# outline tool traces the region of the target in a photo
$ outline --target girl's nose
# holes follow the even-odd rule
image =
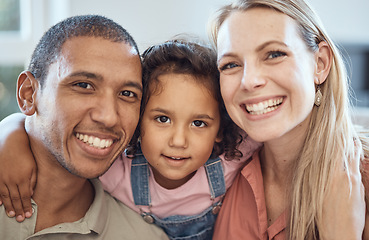
[[[169,145],[172,147],[185,148],[188,146],[187,136],[186,135],[186,130],[183,128],[185,127],[179,127],[173,129],[172,135],[169,141]]]

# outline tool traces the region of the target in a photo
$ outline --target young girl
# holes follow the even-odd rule
[[[248,139],[243,140],[238,128],[233,124],[226,112],[220,93],[218,80],[219,74],[216,68],[216,53],[211,49],[196,43],[174,40],[148,48],[143,54],[143,86],[144,90],[141,108],[140,122],[130,148],[116,160],[109,170],[100,178],[106,191],[142,215],[148,223],[154,223],[163,228],[171,239],[211,239],[215,220],[220,208],[223,196],[231,184],[238,170],[260,145]],[[77,135],[79,139],[87,144],[93,144],[93,139],[89,139],[82,135]],[[1,157],[2,161],[6,161],[6,150],[2,150]],[[9,169],[2,168],[0,171],[5,174]],[[241,152],[237,148],[242,141],[240,148]]]

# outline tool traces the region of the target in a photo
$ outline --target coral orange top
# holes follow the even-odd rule
[[[223,205],[216,222],[214,236],[213,240],[236,239],[243,239],[252,240],[256,239],[265,240],[285,240],[286,234],[286,211],[279,216],[272,225],[268,227],[267,217],[267,213],[264,194],[263,180],[259,158],[259,153],[258,151],[253,154],[252,159],[243,169],[236,179],[231,187],[228,191],[224,200]]]

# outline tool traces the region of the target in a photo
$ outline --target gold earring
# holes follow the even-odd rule
[[[323,96],[320,89],[320,84],[317,85],[317,89],[316,91],[314,104],[318,107],[321,105],[322,98]]]

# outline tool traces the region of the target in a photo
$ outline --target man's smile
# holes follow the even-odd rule
[[[77,138],[85,143],[86,143],[93,147],[101,149],[109,147],[113,144],[113,139],[101,139],[97,137],[84,134],[78,133],[76,133],[76,136]]]

